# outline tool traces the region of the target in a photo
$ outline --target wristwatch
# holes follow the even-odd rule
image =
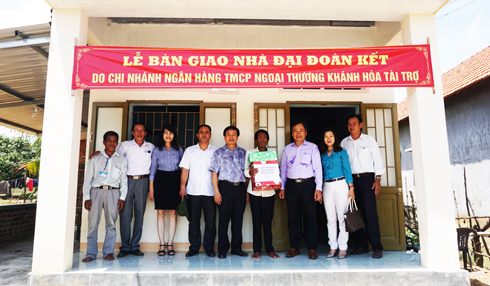
[[[377,175],[376,178],[377,179],[381,179],[381,175]]]

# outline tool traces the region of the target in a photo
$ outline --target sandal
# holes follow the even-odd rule
[[[159,246],[162,247],[163,246],[164,247],[163,250],[159,250],[158,252],[158,256],[165,256],[165,250],[166,244],[162,245]]]
[[[267,255],[274,259],[276,259],[280,257],[279,255],[274,252],[269,252],[271,253],[267,253]]]
[[[168,254],[168,255],[172,256],[175,255],[175,252],[173,248],[173,245],[168,244],[167,247],[168,248],[168,247],[172,247],[172,249],[168,249]]]

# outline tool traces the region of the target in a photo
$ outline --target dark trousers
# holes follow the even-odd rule
[[[316,250],[317,244],[318,229],[317,220],[316,203],[314,199],[315,188],[316,186],[314,179],[311,179],[305,182],[297,183],[294,180],[288,179],[285,188],[285,196],[288,209],[288,223],[289,237],[291,248],[298,249],[300,244],[299,221],[302,213],[305,220],[306,246],[308,250]]]
[[[128,191],[124,206],[120,212],[120,231],[122,246],[121,244],[120,251],[132,251],[139,250],[140,247],[139,242],[142,235],[143,221],[148,195],[148,186],[149,182],[148,178],[138,179],[134,179],[128,178]],[[131,235],[131,224],[133,216],[133,208],[134,210],[134,222],[132,236]]]
[[[272,221],[274,214],[274,196],[268,197],[264,197],[249,195],[251,210],[252,214],[253,228],[253,252],[261,252],[262,248],[262,240],[261,231],[263,226],[264,236],[264,240],[265,248],[267,253],[274,252],[274,249],[272,245]]]
[[[205,223],[203,243],[203,247],[205,251],[214,251],[214,243],[216,235],[216,227],[215,223],[216,217],[216,207],[213,196],[200,196],[188,195],[188,199],[187,204],[190,217],[188,234],[188,238],[190,243],[189,250],[198,252],[200,250],[201,242],[201,229],[200,225],[201,221],[201,212],[204,212],[204,219]]]
[[[383,248],[381,241],[380,231],[377,210],[375,190],[371,188],[375,180],[373,176],[364,176],[362,177],[354,178],[353,185],[354,183],[355,198],[358,208],[361,210],[366,227],[355,232],[354,235],[354,239],[357,243],[357,246],[361,248],[367,249],[368,245],[366,235],[372,248],[382,250]]]
[[[228,227],[231,219],[231,232],[232,236],[231,245],[231,252],[235,253],[242,251],[242,234],[243,216],[246,204],[246,190],[244,182],[238,186],[234,186],[224,182],[219,182],[218,186],[222,199],[221,205],[218,205],[219,215],[218,238],[218,252],[226,254],[230,248],[230,244],[228,236]]]

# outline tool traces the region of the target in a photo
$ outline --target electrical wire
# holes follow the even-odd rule
[[[436,20],[440,19],[453,13],[457,11],[471,3],[475,1],[476,0],[473,0],[469,2],[450,12],[449,12],[446,14],[440,17],[436,18]]]

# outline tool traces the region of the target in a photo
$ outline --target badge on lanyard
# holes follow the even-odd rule
[[[107,166],[109,159],[107,159],[105,166],[103,171],[99,171],[99,176],[106,178],[108,174],[106,171]]]

